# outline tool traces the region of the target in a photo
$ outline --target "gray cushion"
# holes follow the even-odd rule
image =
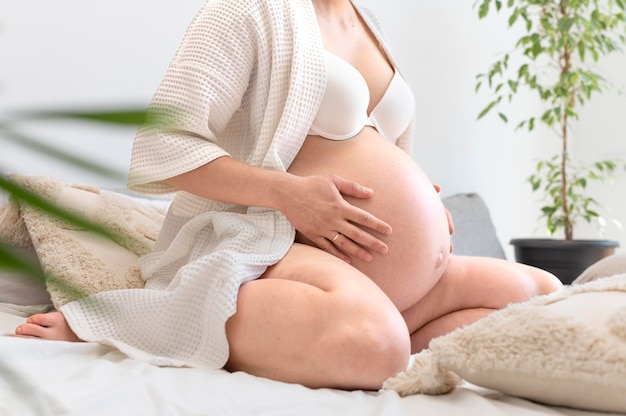
[[[464,193],[452,195],[443,199],[444,204],[451,214],[455,228],[455,232],[452,238],[455,254],[460,255],[492,257],[505,259],[505,254],[503,248],[497,236],[495,228],[492,222],[488,208],[480,196],[474,193]]]
[[[0,303],[8,303],[18,305],[38,305],[51,303],[50,295],[47,291],[44,282],[39,280],[35,277],[15,271],[0,269]],[[34,264],[38,264],[37,258],[34,252],[24,249],[15,249],[17,253],[23,254],[24,258],[30,260]]]
[[[30,276],[17,273],[6,272],[0,270],[0,303],[7,303],[19,305],[32,305],[51,304],[51,300],[50,295],[47,291],[43,283]]]

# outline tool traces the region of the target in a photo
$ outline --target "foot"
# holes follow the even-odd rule
[[[63,315],[59,312],[52,312],[44,314],[37,314],[29,317],[25,323],[18,326],[15,331],[15,335],[21,337],[31,337],[52,340],[57,340],[77,342],[82,342],[71,329]]]

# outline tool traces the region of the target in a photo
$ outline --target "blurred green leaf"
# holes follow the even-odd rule
[[[54,158],[90,172],[122,181],[126,180],[127,174],[119,171],[86,159],[82,157],[74,155],[68,152],[49,145],[28,135],[16,131],[6,124],[0,124],[0,134],[3,140],[10,141],[21,146],[28,148],[38,153]]]
[[[93,121],[119,125],[140,125],[146,122],[147,118],[147,113],[145,109],[129,108],[131,109],[115,109],[92,111],[77,111],[69,110],[59,111],[37,110],[22,112],[17,112],[10,118],[15,121],[50,119],[78,120]]]
[[[68,222],[77,227],[91,231],[115,241],[116,236],[99,225],[85,219],[77,215],[59,207],[37,194],[17,184],[6,177],[0,175],[0,189],[3,189],[7,192],[21,204],[28,204],[47,213],[48,214]]]

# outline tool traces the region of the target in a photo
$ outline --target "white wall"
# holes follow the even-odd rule
[[[33,0],[0,0],[0,120],[10,118],[11,111],[29,109],[56,109],[107,108],[116,106],[145,107],[158,85],[169,62],[172,57],[189,22],[202,4],[203,0],[110,0],[104,1],[62,0],[53,1]],[[128,170],[131,145],[136,128],[95,128],[91,125],[62,122],[22,123],[20,130],[55,145],[85,156],[94,161],[118,169],[122,178]],[[25,151],[23,147],[0,141],[0,171],[55,175],[71,181],[87,181],[103,186],[124,187],[125,180],[99,177],[81,172],[78,179],[76,170],[51,158]]]
[[[459,192],[478,192],[487,201],[498,232],[510,258],[513,254],[507,243],[513,237],[544,235],[536,220],[538,203],[525,181],[536,158],[544,155],[544,148],[557,150],[558,142],[555,138],[516,132],[493,117],[477,122],[475,117],[488,100],[487,94],[474,94],[474,76],[485,70],[497,53],[508,50],[513,35],[506,29],[504,16],[479,21],[471,2],[446,0],[438,1],[402,0],[356,0],[375,11],[385,28],[403,72],[414,90],[417,102],[418,122],[414,157],[432,179],[442,185],[444,196]],[[104,2],[77,0],[0,0],[0,117],[7,117],[9,110],[117,106],[144,106],[153,94],[191,18],[204,0],[111,0]],[[48,122],[23,124],[22,130],[125,172],[127,168],[134,129],[94,129],[90,126]],[[626,158],[626,97],[611,92],[596,98],[583,112],[583,122],[576,126],[576,137],[593,137],[575,145],[574,154],[590,160],[615,156]],[[29,174],[51,174],[75,181],[86,181],[103,186],[123,186],[123,180],[111,180],[76,172],[49,159],[0,140],[0,171],[17,171]],[[597,198],[612,208],[616,217],[626,225],[626,178],[612,187],[598,189]],[[622,55],[603,63],[602,68],[608,78],[621,85],[626,84],[626,57]],[[626,234],[610,227],[607,236],[626,246]],[[531,100],[516,104],[514,110],[519,112],[535,105]],[[595,231],[583,229],[577,237],[596,238]]]

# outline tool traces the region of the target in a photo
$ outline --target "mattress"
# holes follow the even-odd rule
[[[210,371],[193,368],[157,367],[147,363],[130,359],[113,348],[95,343],[75,343],[15,337],[11,335],[15,327],[24,320],[23,315],[28,312],[7,304],[0,304],[0,416],[49,415],[241,415],[301,416],[336,415],[372,416],[435,415],[458,416],[477,415],[603,415],[607,414],[543,405],[465,383],[448,394],[439,396],[419,395],[401,397],[395,392],[344,391],[332,389],[311,389],[300,385],[283,383],[253,376],[242,372],[230,373],[224,370]]]

